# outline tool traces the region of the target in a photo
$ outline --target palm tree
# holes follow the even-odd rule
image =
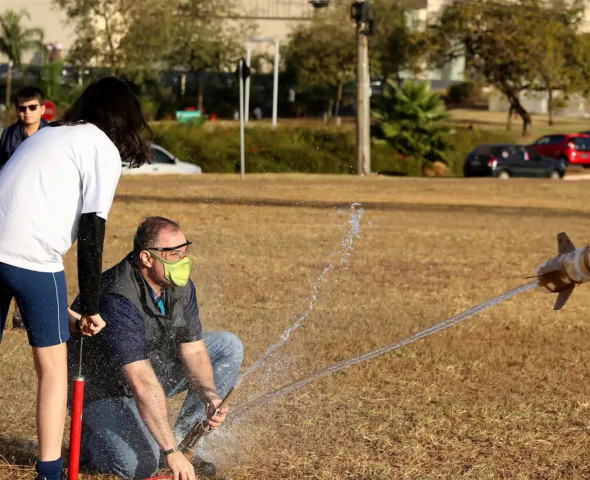
[[[389,81],[381,98],[377,100],[373,110],[374,115],[377,121],[373,130],[374,136],[385,140],[398,150],[402,155],[412,157],[417,160],[421,168],[426,164],[438,161],[446,162],[446,152],[452,149],[452,145],[445,139],[449,129],[445,123],[448,117],[446,113],[444,104],[439,95],[430,92],[429,83],[405,82],[399,87],[394,81]]]
[[[8,57],[8,67],[6,85],[6,106],[10,104],[12,76],[12,67],[21,67],[21,57],[22,53],[28,50],[39,49],[44,50],[43,39],[43,30],[39,28],[24,28],[21,24],[21,20],[24,18],[30,19],[28,12],[24,10],[17,12],[8,9],[3,15],[0,15],[0,52]]]

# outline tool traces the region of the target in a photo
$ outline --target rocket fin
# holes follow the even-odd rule
[[[568,300],[574,289],[575,285],[571,285],[569,288],[560,292],[559,293],[558,297],[554,306],[554,310],[559,310],[565,305]]]
[[[575,247],[565,232],[562,232],[557,235],[558,245],[558,254],[564,254],[569,253],[575,250]]]

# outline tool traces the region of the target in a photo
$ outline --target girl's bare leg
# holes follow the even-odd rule
[[[48,347],[33,347],[33,357],[38,379],[38,387],[36,417],[40,461],[52,461],[61,457],[61,453],[67,402],[67,364],[66,343]]]

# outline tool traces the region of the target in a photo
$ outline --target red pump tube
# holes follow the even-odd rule
[[[74,381],[73,397],[72,402],[71,427],[70,441],[69,476],[69,480],[78,480],[79,476],[80,449],[81,443],[82,416],[83,408],[83,401],[85,382],[84,377],[77,377]]]

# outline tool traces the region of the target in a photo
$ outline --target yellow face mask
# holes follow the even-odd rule
[[[164,266],[165,271],[163,276],[174,285],[182,287],[188,283],[192,262],[190,256],[185,256],[184,258],[174,261],[167,261],[155,253],[151,250],[147,250],[150,254],[161,262]]]

